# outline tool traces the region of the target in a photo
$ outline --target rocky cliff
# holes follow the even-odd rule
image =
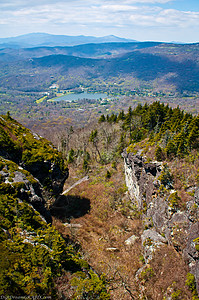
[[[0,157],[0,186],[1,194],[7,194],[12,195],[25,202],[28,203],[43,216],[48,223],[52,223],[52,218],[49,212],[46,207],[46,203],[44,198],[42,194],[43,194],[42,187],[39,181],[34,177],[27,171],[13,162]]]
[[[68,176],[68,169],[61,155],[53,146],[50,142],[32,132],[10,117],[9,113],[4,116],[0,116],[0,187],[2,193],[9,193],[18,197],[22,201],[26,201],[42,214],[48,222],[51,222],[51,217],[46,208],[46,203],[56,195],[62,192],[64,182]]]
[[[154,256],[154,252],[164,246],[171,246],[183,257],[184,261],[188,264],[190,272],[195,276],[197,287],[197,291],[199,291],[199,254],[197,245],[198,241],[199,231],[198,213],[199,205],[199,188],[194,186],[195,194],[190,201],[187,202],[185,207],[180,206],[180,198],[177,191],[173,187],[173,177],[167,165],[156,161],[148,163],[145,156],[141,156],[139,153],[135,154],[123,152],[126,184],[127,185],[131,202],[142,214],[143,225],[142,242],[145,264],[149,264]],[[143,270],[139,270],[138,273]]]

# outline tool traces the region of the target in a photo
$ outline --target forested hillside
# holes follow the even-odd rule
[[[130,106],[126,113],[122,111],[108,115],[102,114],[98,121],[80,129],[72,128],[65,134],[59,135],[58,144],[59,152],[46,140],[32,133],[10,117],[9,113],[1,118],[1,246],[3,257],[8,257],[7,261],[1,260],[2,279],[1,295],[48,295],[56,299],[176,299],[198,299],[198,220],[199,192],[198,187],[199,165],[198,144],[199,128],[198,117],[182,111],[179,107],[173,108],[155,101],[152,105],[137,105],[133,110]]]
[[[91,210],[88,216],[78,216],[70,222],[79,228],[70,233],[82,244],[84,251],[88,253],[90,262],[99,271],[105,270],[108,279],[112,300],[121,297],[125,299],[198,299],[196,288],[198,289],[198,268],[197,264],[198,254],[198,172],[199,168],[198,151],[198,117],[184,112],[177,108],[172,108],[156,102],[151,105],[138,106],[134,109],[129,108],[128,112],[101,116],[98,123],[80,130],[71,130],[66,136],[62,136],[59,145],[67,156],[71,175],[66,183],[65,188],[77,181],[76,176],[90,175],[88,180],[73,188],[70,194],[78,196],[83,195],[91,200]],[[57,225],[61,231],[66,232],[58,221]],[[56,214],[59,219],[63,221],[63,215]],[[62,206],[64,202],[60,201],[57,205]],[[121,153],[124,159],[124,165],[121,159]]]
[[[68,175],[68,169],[66,163],[59,152],[46,140],[35,134],[33,134],[27,129],[10,117],[9,113],[0,117],[0,215],[1,213],[0,222],[0,270],[1,274],[0,283],[0,296],[4,298],[27,297],[48,297],[52,299],[76,299],[84,294],[84,297],[95,299],[109,299],[109,295],[106,290],[106,278],[102,275],[97,275],[85,260],[83,260],[79,251],[80,247],[72,240],[68,236],[62,237],[52,224],[52,218],[49,209],[50,205],[55,201],[55,196],[59,194],[62,190],[63,184]]]
[[[158,42],[130,42],[126,43],[122,42],[115,42],[113,43],[109,42],[104,43],[95,43],[97,44],[92,43],[80,45],[63,47],[64,46],[45,47],[43,46],[31,48],[23,48],[19,49],[5,48],[0,49],[0,60],[6,61],[11,60],[15,61],[16,60],[31,59],[29,58],[43,57],[49,55],[67,55],[79,57],[92,58],[96,58],[114,57],[120,55],[140,49],[156,46],[162,44]]]
[[[122,111],[108,115],[102,114],[98,121],[79,129],[71,127],[65,134],[58,135],[57,146],[60,152],[48,141],[27,129],[11,117],[9,113],[0,117],[0,149],[1,161],[0,165],[1,255],[1,267],[0,295],[5,296],[49,296],[54,299],[198,299],[198,220],[199,192],[198,188],[199,166],[199,121],[198,117],[155,101],[152,105],[137,105],[133,110],[130,106],[126,113]]]

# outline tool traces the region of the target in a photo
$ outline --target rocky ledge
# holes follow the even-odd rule
[[[172,183],[172,179],[162,162],[158,162],[156,161],[148,163],[145,157],[141,156],[138,152],[137,154],[127,153],[125,150],[123,153],[126,183],[131,201],[132,205],[142,212],[143,227],[144,229],[142,236],[143,253],[146,264],[149,263],[153,256],[154,251],[164,245],[168,245],[173,246],[180,255],[181,255],[188,265],[191,273],[194,274],[197,284],[197,289],[199,293],[199,253],[197,247],[198,243],[199,231],[198,213],[199,209],[199,188],[195,186],[195,195],[192,199],[186,203],[186,207],[182,210],[176,201],[180,201],[177,192],[173,188]]]

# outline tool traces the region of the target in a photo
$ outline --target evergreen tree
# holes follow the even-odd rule
[[[98,121],[100,123],[107,121],[106,120],[105,116],[103,115],[105,114],[101,115]]]

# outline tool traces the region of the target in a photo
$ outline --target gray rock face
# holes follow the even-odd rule
[[[157,180],[158,176],[160,175],[162,164],[157,162],[151,163],[147,163],[145,159],[139,155],[134,155],[131,153],[128,154],[125,150],[123,153],[125,173],[126,184],[128,188],[130,196],[134,202],[139,208],[139,209],[143,208],[143,201],[149,203],[153,193],[154,188],[154,184]]]
[[[162,236],[154,229],[149,229],[144,231],[141,237],[142,241],[143,249],[144,247],[144,252],[145,262],[147,263],[151,260],[153,256],[153,252],[162,245],[167,243],[167,240]]]
[[[191,225],[189,232],[188,231],[187,243],[186,247],[183,252],[185,260],[186,260],[189,266],[190,272],[195,275],[197,286],[197,290],[199,290],[199,253],[196,249],[196,244],[195,239],[199,237],[199,222]]]
[[[158,177],[160,176],[162,168],[162,164],[158,162],[146,163],[146,159],[137,154],[127,153],[126,150],[123,154],[126,183],[132,203],[137,206],[139,210],[142,210],[142,217],[145,229],[141,237],[142,238],[143,252],[146,263],[149,263],[153,256],[153,252],[164,244],[173,245],[176,250],[182,255],[189,266],[190,272],[194,274],[197,282],[197,289],[199,293],[199,253],[196,249],[194,240],[199,236],[199,224],[198,220],[199,216],[199,188],[196,189],[194,198],[188,202],[185,210],[181,211],[178,207],[174,209],[169,201],[169,196],[175,192],[170,186],[165,187],[164,193],[159,191],[160,183]]]
[[[40,185],[39,181],[26,171],[16,165],[13,164],[15,168],[15,170],[11,172],[7,166],[5,166],[3,170],[0,171],[1,179],[4,183],[8,184],[12,187],[17,191],[17,196],[21,201],[25,201],[31,204],[33,207],[35,209],[43,216],[48,223],[52,223],[52,218],[49,211],[46,209],[45,205],[45,201],[42,195],[41,185]]]
[[[53,162],[49,161],[39,161],[29,166],[24,165],[25,170],[26,169],[32,174],[40,181],[42,185],[49,185],[49,181],[50,182],[51,188],[54,194],[58,194],[62,192],[63,186],[65,181],[68,177],[69,173],[68,170],[64,173],[60,170],[59,166]]]

